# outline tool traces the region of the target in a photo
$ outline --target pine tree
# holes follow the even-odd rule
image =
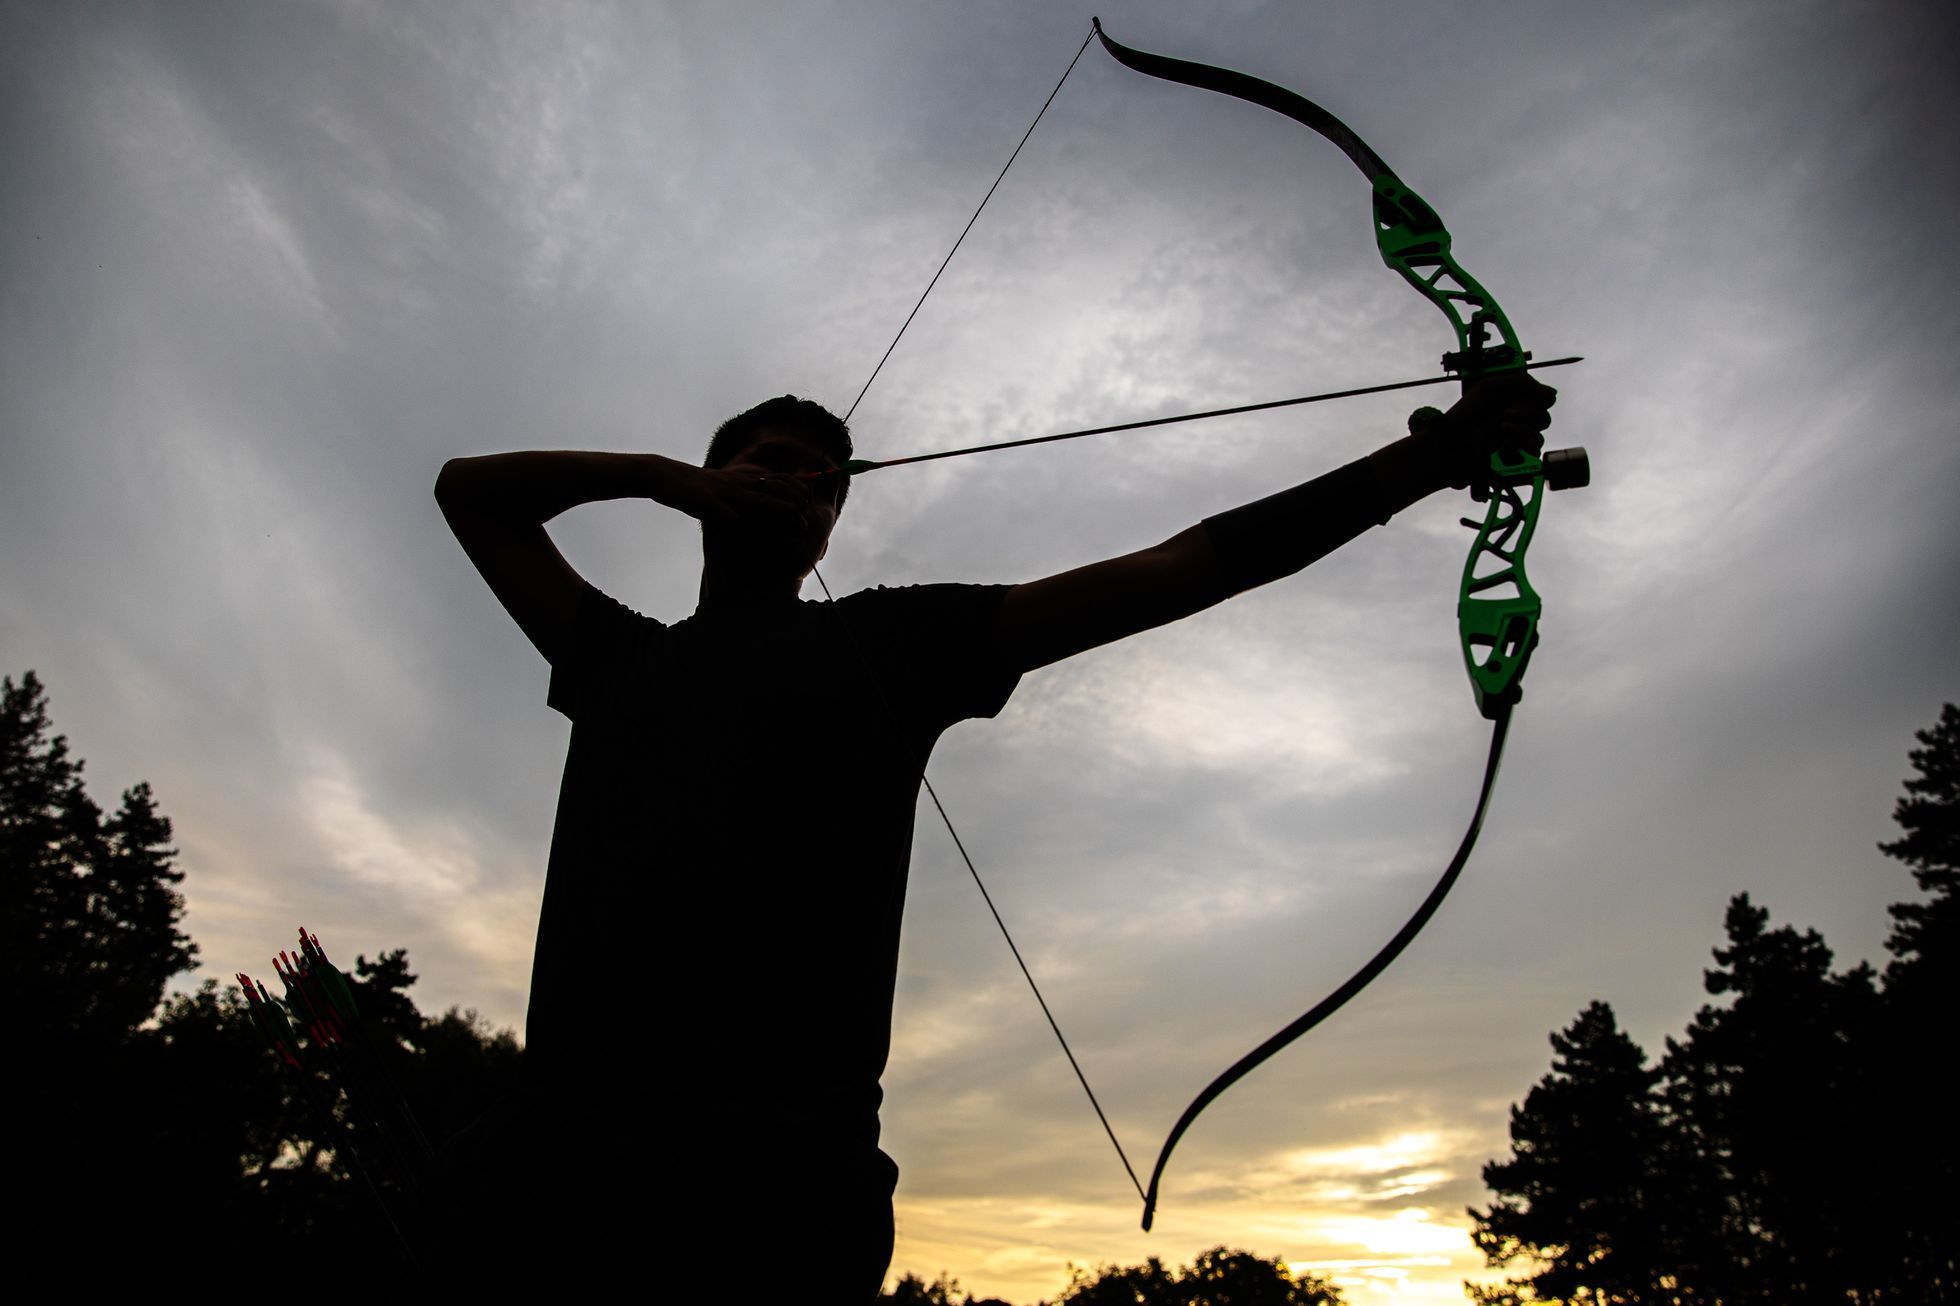
[[[27,671],[17,687],[10,677],[0,681],[0,909],[7,967],[25,1037],[37,1048],[79,1037],[112,1044],[125,1038],[155,1012],[169,977],[195,967],[196,947],[177,927],[184,909],[169,820],[158,813],[150,786],[141,783],[123,793],[120,809],[106,820],[83,786],[84,762],[70,757],[66,737],[51,734],[46,692],[35,672]]]
[[[1656,1086],[1660,1076],[1642,1049],[1620,1029],[1610,1005],[1596,1001],[1551,1042],[1556,1054],[1552,1070],[1511,1113],[1512,1159],[1485,1166],[1483,1180],[1501,1198],[1486,1211],[1471,1210],[1475,1243],[1494,1267],[1531,1257],[1540,1266],[1533,1274],[1493,1289],[1470,1289],[1480,1301],[1561,1300],[1607,1303],[1673,1302],[1678,1299],[1657,1268],[1665,1262],[1667,1196],[1658,1162],[1670,1152]]]
[[[1918,776],[1907,779],[1893,818],[1905,834],[1879,849],[1908,867],[1927,900],[1894,904],[1884,989],[1888,1051],[1874,1093],[1874,1111],[1884,1126],[1878,1145],[1888,1154],[1906,1159],[1883,1194],[1894,1219],[1896,1242],[1884,1252],[1898,1302],[1928,1302],[1960,1300],[1960,707],[1947,702],[1936,725],[1914,736],[1924,746],[1908,753]]]
[[[84,764],[51,729],[45,688],[31,670],[18,683],[0,678],[0,920],[14,1020],[7,1108],[0,1116],[9,1180],[30,1199],[14,1227],[20,1253],[11,1266],[18,1280],[98,1281],[132,1251],[165,1240],[166,1217],[195,1186],[200,1158],[172,1154],[164,1143],[173,1127],[168,1088],[183,1079],[180,1066],[160,1062],[158,1038],[142,1027],[156,1011],[169,978],[194,966],[196,949],[177,927],[184,909],[169,828],[146,784],[125,791],[119,810],[106,819],[82,783]]]
[[[1879,1051],[1866,1036],[1880,1026],[1880,1002],[1868,965],[1833,975],[1831,952],[1818,932],[1768,927],[1769,914],[1744,895],[1732,899],[1725,919],[1728,946],[1714,951],[1719,967],[1704,974],[1705,990],[1731,1002],[1701,1007],[1681,1041],[1670,1039],[1663,1065],[1669,1107],[1704,1169],[1694,1205],[1699,1231],[1687,1271],[1701,1289],[1727,1302],[1845,1301],[1867,1270],[1860,1264],[1875,1231],[1868,1227],[1872,1189],[1891,1160],[1877,1155],[1868,1098],[1870,1061]]]

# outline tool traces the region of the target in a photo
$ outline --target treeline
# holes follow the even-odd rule
[[[1927,1304],[1960,1300],[1960,1054],[1960,709],[1950,704],[1920,742],[1895,818],[1903,834],[1881,850],[1909,866],[1924,900],[1893,906],[1888,965],[1833,971],[1833,955],[1818,933],[1777,926],[1744,895],[1733,900],[1706,987],[1713,999],[1654,1063],[1598,1002],[1553,1038],[1553,1069],[1511,1113],[1512,1154],[1483,1171],[1496,1200],[1471,1214],[1476,1244],[1511,1281],[1469,1293],[1488,1306],[1535,1302],[1686,1306],[1755,1303]],[[198,947],[186,934],[171,828],[147,784],[133,785],[107,813],[85,792],[82,763],[51,728],[45,689],[33,672],[0,681],[0,938],[11,988],[3,1153],[14,1201],[8,1284],[87,1298],[106,1288],[363,1290],[387,1298],[404,1286],[409,1265],[293,1075],[264,1045],[237,987],[213,982],[166,1000],[167,982],[197,965]],[[522,1053],[514,1037],[455,1007],[433,1019],[416,1008],[405,950],[357,957],[347,976],[396,1083],[438,1146],[515,1086]],[[1222,1246],[1175,1270],[1158,1262],[1075,1272],[1055,1306],[1337,1306],[1331,1283]],[[896,1306],[1008,1306],[907,1275],[882,1299]],[[775,1268],[768,1288],[743,1287],[734,1268],[729,1302],[799,1296]]]
[[[1282,1262],[1221,1246],[1200,1254],[1187,1268],[1167,1268],[1158,1257],[1130,1267],[1106,1265],[1092,1272],[1071,1266],[1069,1287],[1052,1303],[1042,1301],[1036,1306],[1343,1306],[1344,1300],[1335,1285],[1314,1275],[1292,1273]],[[961,1292],[957,1281],[943,1275],[931,1285],[910,1274],[878,1300],[885,1306],[1011,1306],[999,1298],[978,1298]]]
[[[1602,1306],[1846,1303],[1922,1305],[1960,1300],[1960,818],[1960,709],[1949,703],[1909,757],[1916,771],[1893,815],[1903,835],[1880,850],[1908,866],[1924,900],[1894,905],[1883,973],[1866,963],[1834,973],[1832,952],[1817,932],[1770,926],[1769,913],[1744,895],[1732,899],[1705,988],[1712,997],[1655,1063],[1618,1025],[1610,1005],[1596,1001],[1552,1039],[1554,1065],[1511,1115],[1512,1154],[1482,1171],[1497,1200],[1473,1216],[1475,1241],[1492,1265],[1526,1270],[1502,1286],[1468,1290],[1487,1306],[1550,1301]]]
[[[197,991],[164,999],[168,980],[197,966],[198,946],[179,928],[184,905],[170,828],[147,784],[134,785],[108,814],[85,791],[82,762],[51,729],[45,688],[32,672],[0,681],[0,926],[9,992],[4,1158],[13,1201],[6,1282],[89,1299],[109,1287],[181,1290],[359,1287],[380,1291],[406,1273],[406,1258],[336,1152],[295,1077],[273,1056],[248,1018],[239,987],[206,980]],[[513,1086],[521,1052],[514,1037],[457,1008],[428,1018],[408,995],[415,981],[404,949],[357,959],[348,977],[401,1089],[432,1136],[447,1137]],[[267,954],[293,939],[267,939]]]

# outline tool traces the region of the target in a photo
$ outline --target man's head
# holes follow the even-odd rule
[[[750,519],[746,525],[703,518],[705,560],[719,590],[785,577],[800,581],[827,551],[829,537],[849,485],[849,478],[835,471],[853,453],[848,428],[841,420],[813,401],[786,395],[767,401],[728,420],[714,433],[702,466],[732,474],[796,510],[786,515]]]
[[[852,457],[853,445],[847,424],[816,402],[789,394],[770,399],[725,421],[713,435],[702,464],[709,469],[726,467],[739,459],[766,429],[792,436],[819,449],[832,467],[839,466]],[[812,483],[820,497],[826,498],[840,514],[849,488],[849,477],[839,474]],[[782,467],[771,470],[790,471],[806,469]]]

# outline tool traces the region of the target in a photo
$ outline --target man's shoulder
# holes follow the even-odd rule
[[[1013,585],[963,582],[926,582],[894,586],[878,585],[846,595],[839,603],[858,604],[934,606],[998,601]]]
[[[656,626],[665,624],[654,618],[646,616],[587,581],[580,595],[580,618],[634,624],[649,623]]]
[[[1000,605],[1011,585],[950,582],[937,582],[894,586],[876,586],[846,595],[836,605],[845,619],[878,621],[915,627],[948,625],[959,627],[991,626],[997,617]]]
[[[938,583],[874,588],[851,594],[837,604],[840,622],[858,648],[882,668],[879,673],[902,685],[934,731],[961,719],[995,716],[1019,680],[1018,673],[1001,658],[998,634],[1002,600],[1014,586],[1002,584]]]

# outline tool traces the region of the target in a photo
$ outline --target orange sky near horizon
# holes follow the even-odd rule
[[[1223,1244],[1335,1282],[1351,1306],[1413,1306],[1417,1303],[1462,1302],[1464,1281],[1489,1282],[1509,1276],[1488,1267],[1470,1240],[1471,1221],[1461,1208],[1436,1199],[1436,1192],[1462,1163],[1464,1140],[1445,1131],[1425,1130],[1392,1135],[1374,1144],[1286,1151],[1249,1170],[1210,1171],[1194,1165],[1160,1211],[1158,1231],[1145,1235],[1137,1228],[1138,1206],[1112,1187],[1109,1202],[1044,1203],[998,1195],[984,1198],[910,1198],[902,1175],[895,1206],[899,1232],[889,1284],[908,1273],[930,1282],[952,1265],[962,1291],[1026,1306],[1056,1298],[1067,1285],[1069,1265],[1094,1269],[1097,1259],[1071,1251],[1072,1242],[1129,1248],[1114,1264],[1135,1265],[1154,1255],[1173,1268],[1188,1265],[1198,1254]],[[1025,1242],[1000,1238],[1005,1229],[1027,1230]],[[970,1232],[977,1228],[992,1231],[978,1243]]]

